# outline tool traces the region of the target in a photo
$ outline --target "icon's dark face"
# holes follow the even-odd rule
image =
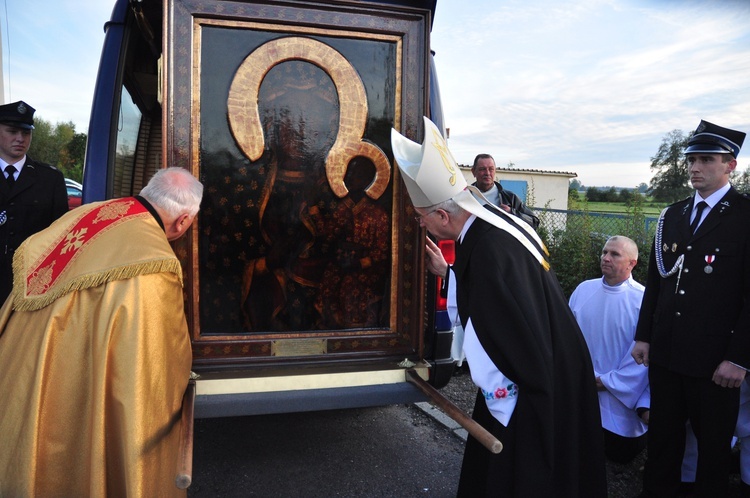
[[[271,69],[264,79],[259,92],[259,110],[264,128],[266,147],[275,150],[280,163],[296,162],[300,163],[317,162],[324,159],[334,142],[338,132],[339,105],[335,87],[329,76],[315,65],[301,61],[287,61],[279,64]]]

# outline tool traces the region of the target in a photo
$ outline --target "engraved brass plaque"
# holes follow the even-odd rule
[[[287,339],[283,340],[271,341],[271,355],[280,357],[317,355],[326,354],[327,350],[327,339]]]

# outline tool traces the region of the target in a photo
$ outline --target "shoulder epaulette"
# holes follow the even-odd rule
[[[693,196],[691,195],[683,199],[676,201],[671,204],[670,204],[666,207],[676,206],[674,205],[680,204],[684,202],[689,201],[691,200]]]
[[[27,165],[31,167],[45,167],[52,170],[58,171],[58,168],[50,164],[34,160],[31,158],[27,156]]]

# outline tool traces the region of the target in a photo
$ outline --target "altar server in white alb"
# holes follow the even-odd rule
[[[602,250],[600,262],[603,277],[582,282],[572,294],[569,303],[587,343],[593,363],[601,413],[606,455],[610,460],[620,463],[628,463],[645,448],[650,401],[650,392],[648,388],[648,371],[636,363],[631,355],[644,287],[632,278],[632,271],[638,261],[638,247],[634,241],[624,236],[613,236],[607,240]]]

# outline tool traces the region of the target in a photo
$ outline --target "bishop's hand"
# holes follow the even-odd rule
[[[448,264],[442,254],[437,244],[428,237],[426,237],[426,264],[428,271],[438,276],[445,276],[448,269]]]

